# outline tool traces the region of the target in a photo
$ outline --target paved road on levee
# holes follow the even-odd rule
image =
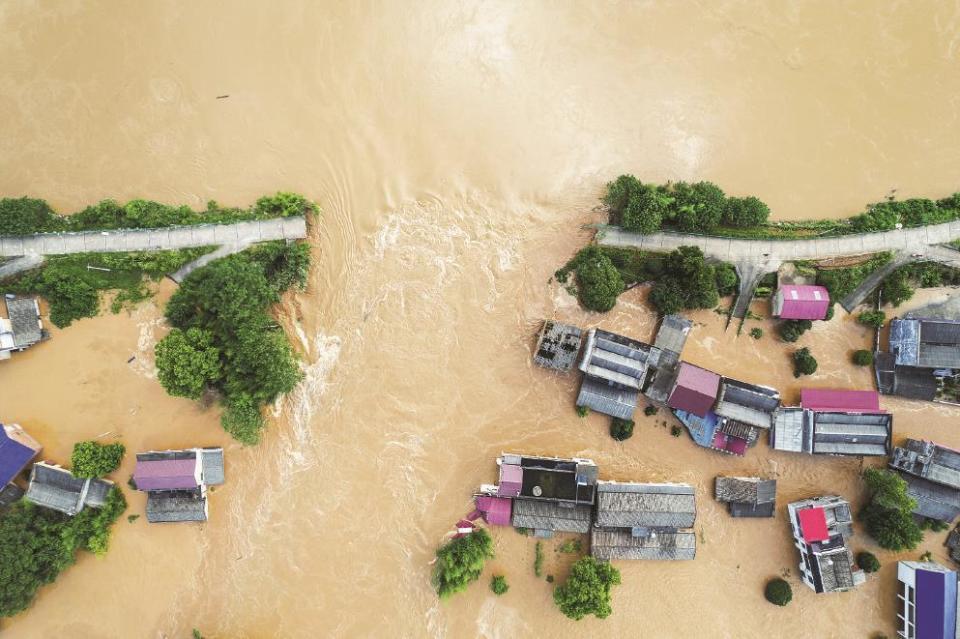
[[[56,255],[91,252],[110,252],[155,251],[207,246],[238,245],[274,240],[306,238],[306,223],[304,217],[288,217],[223,224],[187,226],[152,229],[123,229],[119,230],[37,234],[28,236],[0,236],[0,257],[10,257]]]
[[[633,233],[614,226],[600,226],[596,239],[600,245],[631,247],[648,251],[667,252],[683,246],[699,246],[706,256],[732,263],[740,276],[740,291],[732,316],[743,319],[758,281],[758,274],[776,271],[783,262],[798,260],[816,260],[889,251],[895,254],[894,263],[871,275],[856,291],[842,301],[844,307],[850,310],[859,304],[891,269],[914,260],[937,261],[960,269],[960,252],[941,245],[960,238],[960,220],[935,225],[845,236],[788,240],[758,240],[711,237],[689,234],[663,232],[647,235]]]

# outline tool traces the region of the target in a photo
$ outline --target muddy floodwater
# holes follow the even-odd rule
[[[530,354],[541,317],[554,317],[650,340],[656,322],[637,287],[605,316],[584,312],[550,276],[591,234],[580,226],[603,219],[595,207],[604,181],[629,170],[644,180],[711,179],[735,195],[755,194],[769,203],[777,219],[846,216],[889,193],[940,197],[956,190],[960,156],[960,8],[955,3],[575,2],[103,2],[14,0],[0,4],[0,194],[42,196],[64,211],[107,197],[235,205],[279,189],[297,190],[321,203],[324,216],[310,228],[315,260],[306,292],[286,296],[277,313],[302,353],[305,382],[274,407],[265,441],[253,449],[230,443],[218,426],[218,410],[166,396],[153,377],[152,346],[164,333],[162,306],[173,284],[132,312],[81,321],[0,366],[0,420],[20,423],[44,443],[45,457],[63,463],[77,438],[122,438],[129,450],[219,444],[227,447],[227,483],[212,494],[209,523],[166,527],[119,520],[107,557],[84,556],[21,615],[2,624],[3,637],[185,638],[193,627],[214,638],[325,637],[861,637],[895,633],[895,555],[878,552],[884,568],[853,593],[817,596],[799,582],[784,510],[788,499],[835,492],[858,502],[860,461],[773,453],[763,441],[744,458],[725,457],[670,435],[665,416],[639,417],[634,438],[613,442],[601,415],[579,419],[572,407],[578,380],[532,368]],[[471,491],[496,477],[495,458],[502,450],[594,458],[605,478],[689,482],[697,487],[698,558],[690,562],[623,562],[610,619],[570,622],[554,608],[549,583],[533,576],[533,542],[508,529],[494,530],[497,556],[479,584],[442,605],[429,587],[429,560],[453,523],[471,509]],[[710,310],[693,314],[696,324],[684,358],[740,379],[777,386],[793,402],[801,388],[768,320],[751,320],[767,332],[759,342],[725,329],[725,318]],[[846,364],[852,350],[870,345],[870,334],[839,309],[835,319],[802,336],[821,363],[809,386],[871,387],[870,372]],[[766,474],[780,480],[777,518],[733,521],[710,497],[715,474]],[[956,409],[884,398],[883,407],[895,412],[896,437],[925,437],[960,448]],[[782,610],[763,601],[762,584],[782,573],[794,584],[794,602]],[[546,543],[546,572],[563,579],[569,558],[554,551],[559,541]],[[493,569],[506,575],[511,591],[496,599],[486,585]],[[923,548],[944,562],[943,535],[928,534]],[[131,513],[143,513],[143,496],[128,492]],[[852,548],[877,550],[861,531]],[[124,484],[133,458],[116,475]]]

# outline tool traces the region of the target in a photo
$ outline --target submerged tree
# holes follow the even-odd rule
[[[94,441],[85,441],[74,444],[71,460],[73,474],[78,477],[89,478],[99,478],[105,476],[118,469],[126,449],[122,443],[100,444]]]
[[[494,556],[491,537],[487,531],[481,528],[471,533],[452,540],[437,550],[433,578],[433,582],[441,599],[465,590],[469,584],[479,579],[486,561]]]
[[[863,477],[869,493],[869,501],[858,516],[864,523],[869,534],[885,549],[899,551],[915,548],[922,540],[923,534],[912,513],[916,506],[916,501],[907,493],[907,482],[896,473],[883,469],[870,468],[864,471]]]
[[[780,578],[771,579],[766,585],[765,590],[765,597],[769,602],[779,606],[786,606],[792,599],[792,589],[788,582]]]
[[[620,572],[609,563],[600,561],[589,556],[580,559],[572,566],[570,574],[565,583],[556,587],[554,591],[554,600],[562,612],[571,619],[578,620],[590,614],[602,619],[608,617],[612,612],[610,592],[612,587],[621,583]]]
[[[578,256],[578,262],[576,270],[580,302],[588,309],[601,312],[610,311],[616,303],[617,297],[623,292],[625,287],[622,277],[608,256],[603,253],[599,247],[591,246],[582,250]]]
[[[185,331],[175,328],[155,346],[155,359],[160,383],[169,394],[198,400],[205,389],[219,379],[221,375],[220,350],[213,345],[214,335],[209,331],[194,327]]]

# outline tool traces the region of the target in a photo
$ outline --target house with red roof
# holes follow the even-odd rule
[[[712,409],[717,397],[721,378],[718,374],[685,362],[681,362],[677,376],[667,402],[669,407],[690,413],[699,417],[705,417]]]
[[[864,583],[866,578],[862,570],[855,564],[851,550],[847,546],[848,539],[853,536],[852,517],[849,502],[838,496],[824,496],[802,500],[788,504],[788,513],[795,543],[801,558],[799,565],[801,580],[817,593],[846,591]]]
[[[853,413],[882,413],[879,402],[879,393],[871,390],[821,389],[801,389],[801,408],[817,411],[827,411]]]
[[[772,299],[772,314],[776,317],[789,320],[822,320],[826,317],[830,304],[829,292],[824,286],[784,284],[779,287]]]

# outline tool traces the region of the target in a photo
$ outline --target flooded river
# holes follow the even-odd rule
[[[45,456],[63,463],[76,438],[120,436],[130,449],[226,444],[228,482],[211,496],[211,521],[203,526],[154,526],[120,519],[107,557],[83,557],[25,613],[0,626],[3,637],[184,638],[196,627],[213,638],[610,636],[665,637],[862,637],[893,632],[895,556],[879,553],[885,567],[856,592],[817,596],[800,584],[783,510],[787,499],[833,492],[858,500],[858,461],[773,454],[763,443],[740,460],[696,448],[687,437],[671,438],[664,416],[638,419],[636,434],[626,443],[613,442],[601,415],[580,420],[572,408],[577,380],[532,368],[529,356],[541,317],[550,316],[650,339],[655,321],[636,288],[607,317],[584,313],[550,275],[586,240],[603,182],[627,170],[646,180],[711,178],[733,194],[757,194],[782,219],[844,216],[889,192],[938,196],[957,190],[960,8],[943,3],[795,3],[773,10],[768,3],[152,2],[22,1],[0,3],[0,194],[35,194],[68,211],[104,197],[243,204],[276,189],[299,190],[322,204],[324,216],[310,231],[316,259],[307,291],[287,297],[278,313],[302,352],[306,381],[276,406],[264,443],[251,450],[227,442],[213,409],[165,396],[153,377],[151,347],[163,334],[162,305],[171,285],[132,313],[84,320],[0,367],[0,420],[22,423],[45,444]],[[494,568],[508,577],[510,593],[495,599],[484,581],[440,605],[428,584],[431,554],[455,521],[471,509],[471,490],[495,479],[494,458],[503,450],[594,458],[605,478],[692,482],[698,489],[698,556],[694,562],[623,563],[610,619],[569,622],[552,605],[550,584],[533,576],[533,542],[509,530],[497,530]],[[748,381],[777,385],[791,401],[799,394],[785,350],[769,335],[758,341],[724,330],[725,317],[701,311],[685,358]],[[821,361],[809,385],[869,387],[870,373],[845,364],[851,350],[869,345],[869,334],[838,310],[838,317],[801,338]],[[720,474],[769,474],[781,480],[776,520],[733,521],[711,498],[713,476]],[[926,436],[960,448],[956,410],[886,399],[899,436]],[[761,598],[764,580],[789,571],[795,595],[789,608],[774,608]],[[562,579],[567,561],[548,541],[546,571]],[[942,535],[928,535],[925,545],[943,560]],[[131,513],[143,513],[143,496],[131,494]],[[862,533],[852,547],[874,549]]]

